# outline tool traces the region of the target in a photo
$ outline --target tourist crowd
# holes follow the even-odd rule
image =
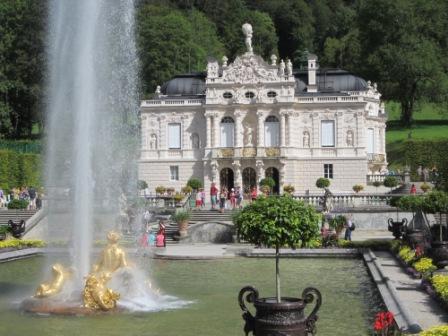
[[[33,186],[27,187],[25,186],[20,188],[18,187],[12,188],[9,192],[5,192],[1,187],[0,190],[0,208],[6,208],[12,200],[24,200],[28,202],[28,209],[31,210],[40,209],[42,205],[42,193],[39,193]]]

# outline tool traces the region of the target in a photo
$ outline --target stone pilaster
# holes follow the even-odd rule
[[[287,112],[285,111],[281,111],[280,114],[280,147],[285,147],[286,141],[286,116]]]
[[[264,164],[262,160],[257,160],[256,163],[257,181],[257,185],[259,185],[260,181],[265,177],[265,173]]]
[[[236,110],[234,111],[235,123],[235,146],[236,148],[240,148],[243,147],[243,131],[242,127],[243,115],[242,111],[238,110]]]
[[[220,117],[218,113],[214,113],[213,116],[213,142],[212,146],[215,148],[216,148],[220,147],[219,138]]]
[[[239,160],[234,160],[236,161],[233,161],[232,165],[234,172],[234,178],[235,186],[242,186],[242,179],[241,168],[241,164]]]
[[[265,116],[263,111],[257,111],[257,125],[258,129],[257,134],[257,147],[264,147],[264,120]]]
[[[206,148],[211,148],[212,142],[212,117],[209,113],[205,115],[206,119]]]

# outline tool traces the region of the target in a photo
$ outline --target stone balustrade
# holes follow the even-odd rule
[[[205,101],[202,99],[156,99],[152,100],[146,100],[142,101],[141,106],[141,107],[162,106],[193,106],[202,105]]]

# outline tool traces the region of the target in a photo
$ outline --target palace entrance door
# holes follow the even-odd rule
[[[279,172],[277,168],[273,167],[270,167],[266,169],[265,176],[267,177],[271,177],[275,181],[275,185],[273,188],[273,193],[275,194],[279,194],[280,190],[279,177]]]
[[[250,193],[251,189],[257,185],[256,176],[256,170],[250,167],[248,167],[243,170],[243,191],[245,195]]]
[[[220,172],[220,185],[221,189],[225,187],[229,191],[232,189],[230,188],[234,188],[234,173],[232,169],[228,168],[223,168]]]

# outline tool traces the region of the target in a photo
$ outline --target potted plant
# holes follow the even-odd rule
[[[413,218],[414,218],[417,211],[422,211],[423,205],[423,198],[419,196],[413,195],[407,195],[400,198],[397,202],[397,206],[404,211],[408,211],[412,212]],[[421,246],[425,245],[425,240],[426,242],[425,236],[423,230],[419,229],[420,228],[415,228],[413,219],[411,222],[412,225],[406,227],[406,239],[411,246],[415,246],[419,245]]]
[[[430,253],[432,257],[434,262],[438,268],[443,268],[448,265],[448,241],[444,241],[444,232],[442,222],[442,214],[448,213],[448,194],[444,192],[440,191],[433,191],[424,196],[423,208],[425,212],[434,214],[439,213],[439,223],[437,233],[433,237],[431,244],[431,249]]]
[[[393,188],[397,187],[399,183],[398,179],[394,176],[388,176],[384,178],[383,184],[384,186],[390,188],[392,192],[392,190]]]
[[[176,205],[180,205],[180,204],[184,198],[184,195],[178,192],[173,196],[173,197],[176,203]]]
[[[194,190],[196,191],[199,190],[201,187],[202,189],[202,183],[199,179],[195,178],[190,178],[187,183],[187,186],[191,187],[193,191]]]
[[[336,234],[336,237],[339,237],[343,229],[346,224],[347,220],[345,216],[343,215],[336,215],[336,216],[328,220],[331,229],[335,230]]]
[[[266,177],[260,180],[260,189],[266,194],[267,194],[271,193],[273,189],[276,184],[274,179],[271,177]]]
[[[288,194],[292,195],[294,193],[295,189],[293,185],[289,184],[283,186],[283,189],[286,194]]]
[[[379,181],[375,181],[371,184],[377,189],[382,185],[382,182]]]
[[[316,314],[321,304],[321,294],[316,288],[306,288],[302,294],[302,298],[282,297],[281,292],[279,265],[280,255],[279,251],[281,247],[287,246],[292,248],[309,246],[313,240],[319,236],[319,226],[321,215],[311,206],[287,196],[265,197],[257,199],[235,215],[233,219],[239,235],[243,240],[259,245],[275,248],[276,272],[276,297],[259,298],[258,290],[250,286],[245,287],[240,291],[238,300],[246,322],[245,329],[246,335],[251,331],[256,335],[282,335],[304,336],[314,331],[314,325],[317,318]],[[307,304],[313,302],[316,298],[316,304],[310,315],[305,318],[303,310]],[[255,317],[251,315],[244,302],[253,303],[257,311]]]
[[[420,186],[420,188],[424,193],[428,192],[431,188],[430,185],[425,182]]]
[[[188,225],[191,214],[189,211],[181,210],[177,212],[176,212],[174,216],[173,215],[173,220],[178,224],[179,234],[182,238],[183,237],[187,236]]]
[[[357,184],[352,187],[352,188],[355,193],[358,193],[364,189],[364,186],[359,184]]]
[[[187,185],[185,186],[181,189],[182,193],[184,193],[186,195],[191,194],[193,190],[193,188],[191,186]]]
[[[158,186],[155,188],[156,194],[161,195],[163,195],[165,193],[166,189],[164,186]]]
[[[174,195],[172,194],[175,193],[175,188],[173,187],[170,187],[166,188],[166,191],[169,196],[170,196]]]

